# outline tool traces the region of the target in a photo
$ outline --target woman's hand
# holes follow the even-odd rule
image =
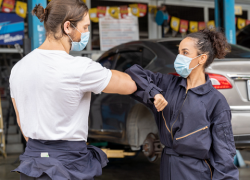
[[[162,94],[157,94],[156,96],[155,94],[154,100],[154,104],[158,112],[162,111],[168,104],[168,103],[165,98],[164,98]]]

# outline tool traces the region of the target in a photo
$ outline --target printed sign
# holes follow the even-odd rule
[[[0,13],[0,45],[13,45],[17,43],[21,45],[23,44],[24,32],[24,19],[13,13]]]
[[[15,4],[15,0],[5,0],[3,1],[2,10],[3,12],[10,13],[14,8]]]
[[[106,51],[116,46],[126,42],[139,40],[139,33],[138,18],[130,14],[125,18],[121,19],[116,19],[112,17],[108,14],[103,18],[99,18],[99,24],[100,30],[99,28],[100,36],[100,41],[101,49],[102,51]]]
[[[186,20],[181,20],[180,23],[180,28],[179,32],[182,33],[186,33],[188,29],[188,21]]]

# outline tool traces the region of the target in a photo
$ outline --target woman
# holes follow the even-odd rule
[[[80,51],[84,49],[88,42],[89,36],[88,26],[90,25],[88,10],[87,6],[80,0],[52,0],[45,9],[39,5],[34,8],[33,12],[45,26],[47,36],[45,41],[41,46],[30,53],[26,56],[14,66],[11,73],[10,82],[11,96],[17,116],[18,124],[25,138],[28,142],[24,154],[20,156],[21,163],[19,167],[12,171],[21,173],[21,180],[32,180],[37,179],[42,180],[88,180],[101,175],[102,169],[108,162],[107,157],[101,150],[95,147],[86,145],[88,130],[88,120],[91,92],[98,93],[104,92],[108,93],[131,94],[136,90],[136,85],[129,75],[116,71],[111,71],[103,67],[99,64],[86,57],[74,57],[69,54],[70,49],[73,51]],[[122,87],[129,87],[125,89]]]
[[[181,77],[170,75],[166,75],[159,73],[154,73],[143,69],[136,64],[126,71],[135,81],[138,89],[133,95],[133,97],[147,105],[154,113],[158,128],[161,142],[165,147],[162,153],[161,166],[161,180],[207,180],[211,179],[216,180],[238,180],[238,171],[233,163],[236,152],[234,142],[231,123],[231,114],[229,105],[223,95],[213,87],[208,75],[205,74],[205,69],[217,58],[221,59],[229,52],[230,46],[227,42],[225,36],[220,32],[205,30],[190,34],[179,44],[179,54],[176,59],[174,64],[176,71]]]

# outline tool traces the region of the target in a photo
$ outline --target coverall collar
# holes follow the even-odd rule
[[[209,78],[209,77],[206,73],[205,77],[206,79],[206,83],[194,88],[190,89],[189,90],[199,95],[203,95],[208,93],[209,92],[210,92],[213,87],[213,86],[210,79]],[[187,86],[187,79],[185,78],[183,78],[180,84],[181,87],[182,85],[185,89]]]

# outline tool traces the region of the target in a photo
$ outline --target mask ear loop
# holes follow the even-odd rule
[[[81,33],[75,26],[71,23],[72,26],[80,33]]]
[[[77,31],[81,33],[72,23],[70,23]],[[74,42],[72,38],[67,34],[71,41]]]
[[[67,34],[71,41],[73,42],[72,38]]]
[[[199,66],[200,64],[199,63],[193,68],[190,69],[192,70]],[[203,54],[199,55],[196,57],[192,59],[192,60],[197,58],[201,56]]]

